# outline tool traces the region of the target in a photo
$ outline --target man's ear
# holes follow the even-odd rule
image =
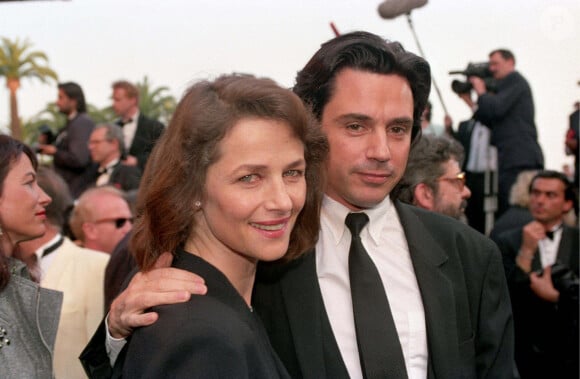
[[[85,241],[90,240],[95,240],[97,236],[96,225],[93,223],[86,222],[82,224],[82,228],[85,239]]]
[[[563,206],[563,214],[567,214],[572,208],[573,206],[573,201],[571,200],[566,200]]]
[[[424,183],[420,183],[414,187],[414,203],[415,205],[428,210],[433,210],[434,206],[434,195],[433,191],[429,186]]]

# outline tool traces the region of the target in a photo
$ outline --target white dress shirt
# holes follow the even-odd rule
[[[138,110],[132,117],[130,122],[126,123],[122,128],[123,132],[126,151],[128,152],[131,147],[136,132],[138,119],[140,113]]]
[[[35,252],[40,270],[40,280],[47,271],[58,252],[58,249],[51,253],[43,256],[45,249],[57,243],[62,237],[61,233],[57,233],[51,240],[47,242],[43,245],[38,248]]]
[[[428,352],[424,310],[405,235],[396,210],[388,196],[381,204],[365,211],[370,220],[360,233],[363,244],[369,255],[377,267],[386,291],[405,361],[406,370],[410,379],[425,379],[427,375]],[[351,236],[344,222],[349,210],[339,203],[325,196],[323,202],[321,213],[321,230],[316,249],[316,265],[318,278],[326,311],[344,362],[351,378],[363,378],[356,339],[348,267],[348,258]]]
[[[554,232],[553,239],[545,238],[538,242],[538,247],[540,255],[540,259],[542,264],[542,268],[545,268],[554,265],[557,259],[558,250],[560,243],[562,235],[562,224],[561,224],[551,230]]]

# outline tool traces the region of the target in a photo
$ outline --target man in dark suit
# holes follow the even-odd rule
[[[513,368],[511,310],[500,255],[492,242],[468,227],[452,219],[391,200],[389,194],[404,172],[412,140],[420,136],[420,117],[427,101],[431,79],[428,63],[400,46],[364,31],[340,36],[324,44],[298,76],[294,90],[311,109],[328,137],[330,152],[327,162],[327,185],[321,211],[321,232],[314,252],[288,264],[260,266],[253,299],[254,307],[264,322],[273,346],[293,377],[323,378],[396,377],[385,374],[395,366],[400,378],[512,377]],[[196,293],[203,293],[190,276],[183,284],[183,273],[167,268],[137,274],[126,291],[113,302],[109,318],[109,331],[113,337],[127,337],[132,327],[152,324],[158,315],[143,312],[149,305],[181,301],[182,289]],[[355,326],[353,303],[349,274],[350,229],[345,224],[352,214],[363,213],[371,220],[358,237],[376,265],[373,277],[380,276],[380,287],[365,294],[369,301],[385,304],[391,319],[384,324],[370,323]],[[375,347],[369,350],[383,365],[376,374],[369,374],[365,354],[368,344],[359,337],[373,327],[389,328],[389,353]],[[103,358],[105,332],[102,327],[82,356],[89,371],[102,369],[109,361]],[[371,344],[386,342],[386,333],[371,335]]]
[[[88,186],[84,178],[91,162],[88,147],[88,139],[94,127],[94,123],[86,113],[86,104],[84,94],[80,86],[72,82],[58,84],[58,98],[56,104],[60,112],[67,116],[67,123],[58,133],[53,145],[41,144],[39,148],[41,154],[52,155],[55,171],[68,183],[70,191],[74,198],[78,197]]]
[[[489,68],[498,83],[495,93],[488,92],[484,80],[477,77],[469,77],[475,91],[478,95],[477,108],[473,117],[492,130],[491,143],[498,148],[498,207],[497,216],[501,215],[509,206],[509,191],[521,170],[544,169],[544,157],[537,138],[537,132],[534,119],[534,106],[531,89],[525,78],[515,70],[515,57],[511,51],[504,49],[496,49],[489,54]]]
[[[122,159],[125,149],[123,132],[119,126],[112,124],[98,124],[91,134],[89,141],[89,149],[93,163],[91,167],[87,172],[87,179],[91,185],[111,185],[118,189],[128,192],[137,190],[139,185],[141,173],[137,166],[130,166],[122,163]]]
[[[137,166],[143,171],[147,160],[157,140],[164,130],[164,125],[158,121],[151,119],[140,113],[139,106],[139,92],[137,87],[127,81],[122,80],[112,84],[113,92],[113,110],[120,118],[116,123],[123,128],[127,153],[124,163],[128,165]]]
[[[564,174],[556,171],[541,171],[535,176],[530,185],[530,201],[529,208],[534,220],[524,226],[500,234],[496,241],[502,252],[513,307],[516,342],[515,357],[522,379],[535,378],[578,378],[579,371],[578,334],[578,281],[579,259],[579,228],[566,226],[563,222],[564,216],[573,206],[575,200],[572,186]]]

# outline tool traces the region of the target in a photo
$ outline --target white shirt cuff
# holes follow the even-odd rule
[[[120,352],[123,348],[127,342],[125,338],[115,338],[110,334],[108,324],[108,318],[109,314],[106,315],[105,321],[106,337],[105,342],[107,355],[108,355],[111,367],[113,367],[117,359]]]

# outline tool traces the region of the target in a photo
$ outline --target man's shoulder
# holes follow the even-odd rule
[[[164,124],[157,120],[158,119],[151,118],[147,116],[142,113],[139,113],[138,122],[137,120],[138,126],[143,125],[149,127],[153,127],[159,129],[159,128],[163,129],[165,127]]]
[[[66,254],[68,259],[83,263],[90,264],[92,268],[101,267],[105,267],[108,262],[110,257],[109,254],[80,246],[66,237],[65,237],[63,245],[62,244],[63,253]]]

